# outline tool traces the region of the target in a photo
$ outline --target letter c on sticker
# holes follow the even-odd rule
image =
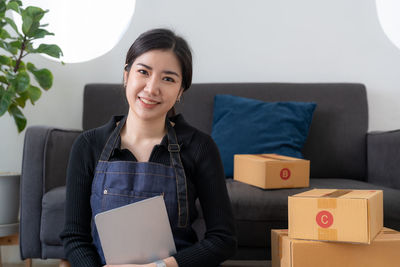
[[[333,223],[333,216],[329,211],[323,210],[318,213],[316,217],[316,221],[319,226],[323,228],[327,228],[331,226]]]

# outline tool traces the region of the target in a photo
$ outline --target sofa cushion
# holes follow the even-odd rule
[[[268,102],[247,98],[229,95],[216,95],[214,102],[214,112],[212,132],[212,136],[220,151],[226,176],[233,177],[233,164],[234,154],[250,154],[275,153],[293,157],[302,158],[301,150],[307,138],[313,115],[316,105],[315,103],[293,102]]]
[[[265,190],[227,178],[227,186],[236,222],[238,233],[238,240],[239,246],[258,246],[263,247],[270,244],[270,230],[274,228],[278,229],[287,228],[288,212],[288,196],[309,190],[313,188],[358,189],[374,189],[383,190],[384,198],[384,226],[400,231],[400,202],[397,200],[400,199],[400,190],[393,189],[360,181],[347,179],[310,179],[310,188],[284,189]]]
[[[236,219],[247,220],[268,220],[275,221],[288,220],[287,200],[288,196],[316,188],[353,189],[372,189],[383,190],[384,196],[384,207],[385,221],[396,221],[398,224],[384,225],[388,227],[393,227],[400,230],[400,200],[400,190],[390,188],[350,179],[310,179],[310,188],[276,189],[266,190],[230,179],[227,179],[227,186],[234,213]]]
[[[42,201],[42,212],[41,221],[40,238],[41,242],[50,245],[62,245],[61,239],[58,237],[64,228],[64,223],[65,215],[64,215],[66,195],[66,186],[61,186],[63,187],[58,187],[51,190],[44,195]]]

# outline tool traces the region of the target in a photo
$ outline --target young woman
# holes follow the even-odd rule
[[[105,261],[93,219],[97,213],[135,201],[132,196],[147,197],[163,193],[176,247],[177,253],[160,261],[143,265],[130,264],[125,266],[139,266],[198,267],[217,266],[236,252],[236,242],[234,221],[225,183],[224,173],[218,150],[211,137],[190,126],[180,114],[169,116],[174,110],[174,104],[180,101],[183,93],[190,88],[192,77],[192,56],[186,41],[169,30],[163,29],[155,29],[144,33],[134,42],[127,53],[124,71],[124,87],[129,109],[127,116],[115,116],[104,126],[84,132],[76,140],[71,151],[67,174],[66,226],[61,236],[67,257],[72,266],[103,266]],[[191,225],[197,217],[195,201],[198,197],[200,201],[206,225],[205,239],[199,241]]]

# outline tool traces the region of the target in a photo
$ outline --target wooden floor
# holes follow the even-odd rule
[[[33,267],[57,267],[59,266],[57,262],[55,261],[49,261],[51,262],[43,261],[33,261],[32,266]],[[25,267],[25,264],[23,263],[2,263],[1,267]]]
[[[271,267],[271,261],[233,261],[229,260],[223,263],[222,262],[222,267]],[[60,261],[52,259],[47,260],[33,259],[32,262],[32,267],[59,267]],[[14,245],[18,244],[18,235],[12,235],[14,236],[4,237],[0,238],[0,246],[5,245]],[[1,262],[1,249],[0,252],[0,267],[25,267],[25,263],[21,261],[20,263],[11,263]],[[12,247],[16,250],[16,245]]]
[[[8,263],[4,263],[3,262],[2,267],[25,267],[25,265],[24,264]],[[36,267],[58,267],[58,265],[56,264],[34,264],[31,266]]]
[[[223,267],[271,267],[271,262],[269,261],[227,261],[222,264]],[[53,261],[51,262],[53,263],[36,262],[34,261],[32,265],[34,267],[58,267],[58,264]],[[10,264],[4,263],[3,262],[2,267],[25,267],[25,265],[23,264]]]

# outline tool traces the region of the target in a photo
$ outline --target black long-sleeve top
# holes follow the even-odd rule
[[[226,187],[223,168],[218,149],[216,145],[210,136],[192,127],[186,123],[182,116],[179,114],[169,119],[175,123],[174,127],[181,149],[180,154],[187,180],[190,221],[192,222],[197,216],[195,200],[199,198],[206,225],[205,238],[185,249],[178,251],[174,256],[179,266],[201,267],[216,266],[235,253],[237,244],[233,215]],[[91,221],[92,213],[90,203],[91,188],[96,166],[106,141],[116,126],[116,122],[120,120],[123,116],[115,116],[106,124],[98,128],[83,132],[74,142],[70,155],[67,173],[66,218],[64,230],[60,236],[63,242],[66,255],[72,266],[101,266],[100,258],[92,242],[91,229]],[[160,144],[154,147],[148,161],[167,165],[170,165],[170,158],[168,150],[168,139],[165,135]],[[127,149],[120,149],[120,137],[118,143],[111,156],[110,161],[119,160],[137,161],[133,154]]]

